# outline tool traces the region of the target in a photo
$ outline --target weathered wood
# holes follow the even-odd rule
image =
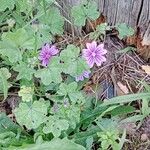
[[[136,29],[137,27],[140,29],[141,35],[142,37],[146,38],[145,41],[150,38],[150,0],[92,0],[97,2],[97,5],[100,12],[101,13],[106,17],[106,20],[109,25],[114,25],[118,23],[125,23],[130,26]],[[62,13],[66,18],[72,22],[72,20],[70,16],[70,10],[72,6],[76,5],[82,1],[83,0],[58,0],[58,2],[61,6]],[[73,26],[68,23],[66,23],[65,26],[67,30],[69,30],[73,29]],[[76,32],[80,33],[81,29],[76,27],[74,28]]]

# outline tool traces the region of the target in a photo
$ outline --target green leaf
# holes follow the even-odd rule
[[[121,23],[120,25],[119,23],[116,27],[119,33],[119,38],[122,39],[128,36],[132,36],[134,33],[135,32],[133,28],[132,30],[132,28],[127,26],[125,23]]]
[[[34,38],[37,38],[37,47],[40,48],[43,44],[44,43],[49,43],[50,40],[51,42],[53,38],[51,32],[50,34],[51,30],[50,26],[42,24],[38,24],[40,25],[34,25],[33,29],[37,31],[35,31],[36,33],[36,37]]]
[[[120,139],[119,146],[119,150],[121,150],[122,149],[124,144],[126,141],[126,135],[127,137],[126,129],[124,129],[122,136]]]
[[[95,120],[95,118],[103,114],[103,112],[106,112],[107,111],[109,107],[106,106],[102,107],[101,106],[101,105],[98,106],[93,110],[94,109],[86,110],[83,112],[82,112],[81,116],[81,120],[79,126],[83,124],[89,124]]]
[[[7,39],[7,42],[13,43],[17,48],[28,49],[34,49],[34,41],[35,43],[34,39],[35,40],[34,38],[29,36],[26,30],[22,28],[18,29],[17,31],[13,32],[8,32],[7,34],[3,34],[2,39],[6,41]]]
[[[88,137],[98,138],[97,137],[97,132],[100,132],[102,130],[97,126],[91,126],[93,127],[89,127],[86,131],[82,132],[84,131],[76,133],[71,137],[76,140],[74,141],[76,142],[83,145],[84,144],[85,146],[85,143]]]
[[[40,100],[38,101],[34,101],[33,104],[21,103],[20,102],[19,107],[14,110],[14,113],[17,121],[21,126],[25,125],[27,129],[35,129],[37,128],[43,123],[47,120],[47,110],[49,106],[44,100]]]
[[[27,0],[18,0],[20,1],[16,0],[15,0],[16,1],[16,5],[17,9],[19,9],[20,12],[30,12],[31,11],[33,7],[32,4],[34,2],[31,2]]]
[[[11,143],[11,142],[15,140],[16,134],[11,131],[6,131],[8,132],[0,133],[0,148],[1,146],[4,147],[8,147]]]
[[[68,120],[69,124],[72,129],[75,129],[76,127],[76,123],[77,125],[80,121],[80,117],[81,111],[79,105],[70,105],[69,107],[65,109],[65,113],[63,109],[63,112],[61,117],[67,120]]]
[[[58,91],[56,92],[60,95],[63,96],[67,96],[68,95],[71,101],[75,103],[76,102],[79,100],[80,101],[84,100],[84,98],[81,92],[77,90],[77,83],[75,82],[73,82],[69,84],[68,85],[64,83],[61,83]]]
[[[6,99],[8,94],[8,88],[9,90],[10,85],[7,80],[8,79],[11,77],[11,73],[8,72],[10,71],[6,68],[1,68],[0,71],[0,91],[4,92],[4,99]]]
[[[76,68],[73,69],[75,70],[74,74],[71,74],[75,77],[82,74],[84,71],[89,71],[90,72],[89,66],[87,64],[85,60],[86,59],[80,58],[79,57],[76,61]]]
[[[64,119],[60,119],[53,116],[49,116],[48,120],[47,120],[46,124],[43,128],[43,132],[46,134],[51,133],[55,136],[53,137],[59,137],[60,136],[62,131],[67,130],[69,127],[68,121]]]
[[[29,102],[33,100],[33,94],[34,92],[32,88],[30,87],[22,86],[19,92],[18,93],[19,96],[22,97],[22,101],[27,102]]]
[[[135,122],[136,124],[137,121],[141,121],[146,117],[143,115],[136,115],[129,117],[122,120],[121,123]]]
[[[111,131],[112,129],[117,132],[118,130],[117,126],[118,128],[118,121],[119,120],[115,119],[101,118],[100,119],[96,121],[96,124],[100,127],[102,131]]]
[[[15,43],[11,43],[6,40],[2,41],[0,41],[0,54],[2,54],[4,56],[8,57],[8,58],[11,63],[15,63],[15,62],[23,60],[22,59],[22,55],[19,49],[20,48],[18,48],[13,44]]]
[[[120,96],[114,97],[106,101],[102,104],[101,105],[101,106],[114,105],[112,104],[126,103],[138,100],[145,98],[143,99],[148,98],[150,98],[150,93],[138,93],[136,94],[132,94]]]
[[[1,113],[0,114],[0,133],[5,133],[3,132],[11,131],[15,133],[17,133],[17,130],[20,129],[21,129],[21,127],[13,122],[10,118],[5,115],[7,114]]]
[[[63,62],[64,60],[64,64],[67,59],[67,61],[71,60],[74,60],[78,58],[80,51],[79,47],[76,47],[75,45],[69,44],[71,45],[68,45],[66,49],[65,49],[61,52],[60,56],[62,60]]]
[[[128,106],[121,105],[123,106],[120,106],[110,112],[111,115],[114,116],[124,115],[129,113],[133,113],[135,110],[136,109],[132,106],[126,105]]]
[[[63,150],[87,150],[82,146],[77,144],[72,141],[65,138],[66,139],[60,139],[57,138],[53,139],[49,142],[44,142],[40,144],[35,144],[25,145],[19,148],[18,146],[18,148],[14,147],[15,148],[11,147],[8,149],[6,150],[60,150],[58,149]]]
[[[74,21],[75,25],[80,26],[84,26],[85,24],[86,19],[89,19],[94,20],[98,18],[99,16],[99,12],[97,10],[97,5],[96,3],[92,1],[93,2],[83,3],[82,3],[76,6],[73,6],[72,10],[71,11],[72,16],[74,19]]]
[[[18,72],[19,72],[18,77],[17,75],[17,80],[24,79],[31,80],[33,76],[33,75],[35,72],[35,70],[31,68],[28,67],[26,63],[22,62],[19,63],[21,64],[16,65],[13,69]]]
[[[149,115],[150,113],[149,100],[145,98],[143,98],[142,101],[142,106],[141,111],[142,113],[145,117]]]
[[[61,61],[63,62],[62,65],[63,71],[64,73],[69,74],[74,77],[75,77],[82,74],[85,70],[89,70],[89,68],[87,64],[84,59],[80,58],[79,55],[80,51],[79,47],[77,47],[73,45],[68,45],[66,49],[61,52],[60,57]]]
[[[117,53],[126,53],[131,51],[135,51],[136,49],[133,47],[129,46],[127,47],[122,49],[116,52]]]
[[[11,63],[15,63],[15,62],[23,60],[22,59],[22,51],[20,50],[30,49],[28,50],[33,49],[34,49],[35,41],[35,39],[34,38],[29,36],[25,29],[18,29],[17,31],[13,32],[4,33],[2,36],[2,41],[0,43],[0,54],[2,54],[4,56],[8,57],[8,58]]]
[[[42,22],[44,24],[49,26],[50,30],[50,31],[53,35],[57,34],[61,35],[62,34],[64,30],[63,31],[64,20],[62,16],[60,14],[59,9],[55,7],[51,7],[51,9],[49,9],[49,11],[40,18],[39,17],[40,22]]]
[[[0,12],[5,11],[7,8],[11,10],[14,8],[15,2],[14,0],[0,0],[0,5],[1,3],[0,8]]]
[[[56,55],[56,57],[53,57],[48,67],[46,68],[41,69],[39,70],[35,73],[35,77],[40,78],[41,78],[41,80],[44,85],[48,85],[53,82],[56,83],[60,83],[62,80],[61,74],[62,70],[61,65],[59,61],[59,59]]]
[[[108,23],[103,23],[101,24],[96,27],[96,31],[90,33],[90,39],[96,39],[101,35],[105,35],[106,34],[106,30],[110,30],[110,27],[106,24]]]
[[[67,84],[63,83],[61,83],[59,87],[59,91],[58,89],[57,93],[62,96],[66,96],[68,92],[68,90],[67,92],[68,88]]]
[[[91,150],[93,145],[94,140],[92,136],[89,136],[86,140],[86,148],[87,150]]]

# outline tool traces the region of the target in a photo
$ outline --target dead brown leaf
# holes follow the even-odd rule
[[[150,74],[150,66],[146,65],[142,65],[141,67],[149,76]]]
[[[117,83],[117,84],[120,89],[124,94],[128,94],[129,92],[129,90],[126,85],[123,85],[120,81],[118,82]]]

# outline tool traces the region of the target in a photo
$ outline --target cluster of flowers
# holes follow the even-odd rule
[[[83,49],[82,54],[82,56],[86,61],[89,67],[92,68],[94,65],[95,63],[97,66],[101,66],[103,62],[107,61],[106,60],[106,57],[104,56],[107,52],[106,48],[105,50],[104,48],[104,44],[101,44],[97,45],[96,41],[94,41],[90,43],[86,43],[86,49]],[[46,44],[46,45],[42,47],[39,58],[39,60],[41,60],[43,66],[47,67],[47,66],[50,62],[51,58],[55,55],[59,53],[59,50],[55,47],[57,46],[52,45],[52,46],[48,44]],[[85,77],[86,78],[89,78],[90,74],[90,71],[84,71],[83,73],[75,78],[77,82],[79,81],[83,81]]]

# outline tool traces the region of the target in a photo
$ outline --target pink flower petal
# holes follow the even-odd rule
[[[46,67],[48,65],[49,61],[49,60],[46,59],[42,61],[42,65]]]
[[[106,58],[103,56],[101,56],[101,61],[104,62],[106,61]]]
[[[102,62],[99,58],[95,58],[95,62],[97,66],[101,66]]]
[[[107,51],[108,50],[104,49],[104,44],[101,44],[97,46],[97,48],[98,52],[102,54],[103,55],[107,53]]]
[[[86,43],[87,50],[88,49],[92,50],[96,49],[97,45],[96,41],[91,42],[93,43]]]
[[[101,66],[102,63],[106,61],[106,58],[103,56],[99,56],[101,57],[95,57],[95,63],[98,65],[96,66]]]
[[[83,55],[82,53],[83,58],[85,58],[87,62],[87,63],[91,69],[94,65],[95,62],[97,66],[100,66],[104,61],[105,63],[106,59],[103,55],[104,55],[108,52],[106,51],[108,50],[104,49],[104,44],[101,44],[97,45],[96,41],[91,42],[93,43],[88,43],[86,44],[87,48],[88,49],[83,49]]]
[[[92,58],[88,58],[90,59],[87,59],[87,63],[91,69],[94,65],[94,60]]]
[[[50,49],[51,55],[55,55],[58,54],[59,51],[58,50],[56,47],[57,46],[52,46]]]
[[[85,78],[89,78],[90,71],[84,71],[83,75]]]
[[[43,46],[39,55],[39,60],[41,60],[42,64],[42,65],[46,67],[49,63],[51,58],[52,58],[52,56],[57,54],[58,52],[58,50],[54,45],[50,46],[49,44],[45,44],[47,45]]]
[[[104,44],[100,44],[96,47],[99,49],[104,49]]]

